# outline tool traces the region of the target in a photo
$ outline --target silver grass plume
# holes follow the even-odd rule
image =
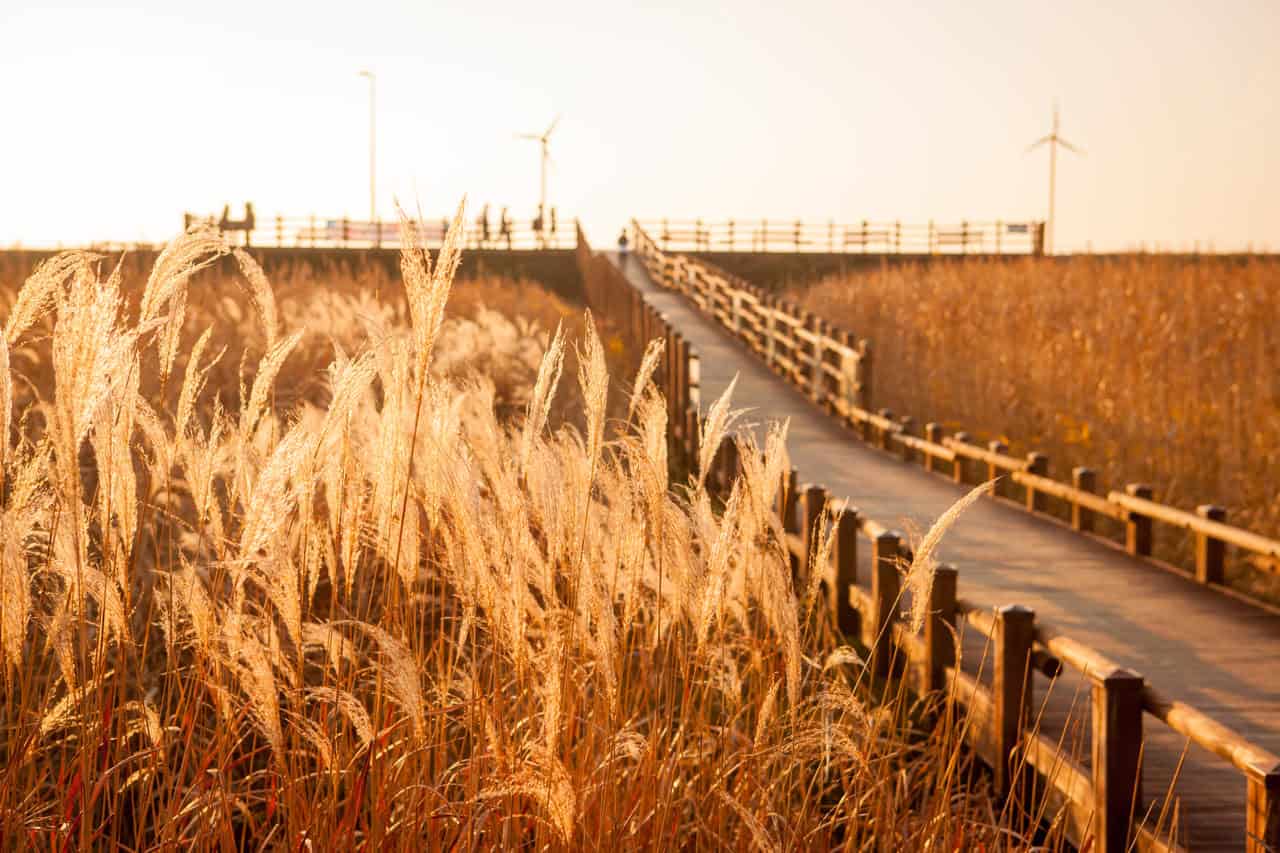
[[[540,364],[533,392],[529,401],[525,421],[522,430],[519,462],[522,477],[528,469],[534,443],[545,427],[554,395],[562,373],[565,347],[565,338],[562,325],[558,325]]]
[[[947,531],[958,519],[963,512],[983,495],[992,491],[996,481],[992,480],[977,486],[955,503],[934,522],[917,548],[912,563],[907,571],[904,585],[911,595],[910,623],[912,632],[919,632],[928,614],[928,603],[938,562],[933,554]]]
[[[637,407],[658,365],[665,347],[665,340],[661,338],[655,338],[648,343],[637,372],[629,403],[627,418],[628,424],[632,421]]]

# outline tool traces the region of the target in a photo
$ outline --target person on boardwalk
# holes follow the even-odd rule
[[[617,241],[619,257],[624,262],[628,255],[629,241],[626,229],[624,227],[621,231]]]
[[[508,208],[504,206],[501,212],[499,227],[499,240],[505,240],[507,250],[512,250],[512,224],[509,215]]]
[[[480,246],[483,248],[487,247],[490,239],[489,214],[489,206],[486,202],[478,218]]]

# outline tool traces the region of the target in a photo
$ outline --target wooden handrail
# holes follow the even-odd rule
[[[1024,471],[1017,470],[1010,473],[1010,479],[1019,484],[1029,486],[1037,491],[1045,493],[1074,504],[1078,504],[1092,511],[1117,520],[1124,520],[1128,514],[1125,510],[1107,498],[1043,476]]]
[[[1141,849],[1179,849],[1172,840],[1157,837],[1130,808],[1135,793],[1140,798],[1140,749],[1144,712],[1229,762],[1245,776],[1247,792],[1245,804],[1249,853],[1259,853],[1280,844],[1280,759],[1193,707],[1166,697],[1137,674],[1019,606],[994,608],[956,596],[956,569],[940,565],[928,595],[930,612],[919,634],[901,620],[899,613],[899,562],[912,559],[900,533],[863,514],[846,500],[833,500],[823,486],[798,484],[794,468],[786,477],[775,508],[784,522],[784,543],[800,585],[815,573],[828,582],[829,606],[841,631],[854,632],[870,650],[869,667],[878,677],[891,678],[900,670],[925,691],[940,690],[967,708],[966,739],[994,771],[998,791],[1014,791],[1021,784],[1019,766],[1034,769],[1045,782],[1051,808],[1062,810],[1071,840],[1104,853],[1129,849],[1135,839]],[[1032,683],[1022,678],[1028,668],[1054,680],[1066,665],[1083,673],[1091,685],[1092,760],[1087,770],[1037,730],[1032,711]],[[962,619],[992,642],[993,675],[990,687],[964,670],[955,653],[955,619]],[[834,565],[810,566],[813,540],[825,509],[833,510],[839,520]],[[870,591],[856,585],[856,540],[862,536],[871,543]],[[1032,479],[1026,483],[1049,493],[1044,482]]]
[[[652,233],[664,251],[721,251],[858,253],[933,254],[945,249],[958,253],[1005,254],[1041,254],[1043,226],[1038,222],[962,222],[953,224],[884,222],[864,221],[846,224],[792,220],[732,220],[717,222],[702,220],[646,220],[641,225]]]
[[[1021,471],[1027,466],[1027,460],[1014,457],[992,451],[970,444],[955,437],[943,437],[942,444],[951,449],[958,455],[978,461],[982,461],[1000,468],[1012,471]]]
[[[686,295],[760,355],[769,366],[809,393],[814,402],[861,428],[864,440],[875,440],[884,450],[899,446],[904,459],[911,459],[915,450],[930,472],[938,459],[950,463],[950,475],[958,482],[965,482],[967,472],[962,460],[984,463],[991,479],[1002,471],[1026,491],[1025,507],[1032,512],[1048,511],[1046,498],[1053,497],[1070,505],[1073,530],[1092,532],[1095,515],[1126,523],[1127,548],[1137,557],[1151,556],[1151,520],[1156,519],[1197,533],[1196,580],[1204,584],[1224,583],[1223,543],[1229,543],[1270,558],[1273,570],[1280,571],[1280,542],[1225,523],[1223,509],[1205,505],[1196,515],[1151,501],[1147,492],[1094,494],[1095,472],[1082,468],[1074,472],[1072,485],[1049,478],[1046,457],[1037,453],[1021,459],[1007,454],[998,442],[986,449],[969,443],[965,434],[943,437],[939,428],[926,429],[924,438],[908,435],[900,423],[874,411],[870,405],[871,373],[870,344],[822,324],[811,325],[812,316],[702,261],[663,251],[638,222],[633,221],[637,252],[656,280]],[[947,230],[934,228],[934,236]]]
[[[1247,774],[1280,766],[1280,756],[1253,744],[1236,732],[1191,705],[1169,698],[1150,685],[1145,685],[1142,695],[1144,710],[1174,730],[1184,735],[1200,746],[1231,763],[1234,767]]]
[[[1207,519],[1151,500],[1133,496],[1120,491],[1111,491],[1107,497],[1109,501],[1131,512],[1154,519],[1217,539],[1265,556],[1280,558],[1280,542],[1228,524]]]

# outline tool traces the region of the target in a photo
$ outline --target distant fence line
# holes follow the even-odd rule
[[[183,229],[201,222],[219,226],[233,243],[258,248],[394,249],[401,247],[399,220],[361,220],[344,217],[307,216],[303,217],[270,216],[220,223],[217,217],[188,214],[184,214]],[[575,220],[556,217],[541,225],[537,220],[508,220],[505,230],[500,220],[490,218],[487,229],[477,217],[464,222],[463,243],[465,249],[512,250],[572,250],[576,244]],[[450,216],[412,221],[420,241],[429,248],[439,248],[451,222]],[[105,252],[152,250],[163,248],[164,244],[141,241],[95,241],[75,247]],[[10,249],[38,251],[64,248],[63,244],[34,244],[13,244]]]
[[[292,217],[278,215],[225,224],[223,231],[243,234],[247,245],[262,247],[331,248],[372,249],[400,247],[400,220],[359,220],[346,217],[326,217],[322,216]],[[476,249],[532,250],[537,249],[571,249],[577,244],[573,219],[550,217],[547,221],[486,219],[475,217],[465,221],[463,227],[464,248]],[[409,221],[420,241],[428,247],[439,247],[451,223],[451,217],[443,217]],[[200,217],[187,214],[184,218],[184,228],[202,220],[218,226],[219,222],[215,217]]]
[[[1137,849],[1178,850],[1141,821],[1141,755],[1144,716],[1158,721],[1232,765],[1243,777],[1247,853],[1280,850],[1280,759],[1196,708],[1171,698],[1145,679],[1018,606],[995,608],[957,598],[957,570],[943,565],[929,593],[929,618],[918,635],[898,621],[899,561],[912,559],[902,534],[868,518],[847,502],[840,507],[832,565],[810,565],[821,517],[832,496],[819,484],[799,484],[794,468],[785,476],[776,507],[786,529],[788,547],[802,577],[819,571],[827,580],[833,616],[842,629],[862,638],[877,674],[890,675],[898,658],[923,691],[942,690],[973,713],[977,724],[965,732],[977,752],[995,770],[997,787],[1007,791],[1020,767],[1031,768],[1044,779],[1050,799],[1065,807],[1071,841],[1100,853]],[[1151,559],[1152,522],[1159,521],[1192,531],[1198,544],[1194,580],[1222,589],[1226,545],[1280,558],[1280,543],[1225,523],[1222,508],[1203,505],[1194,515],[1153,501],[1150,488],[1139,484],[1100,496],[1092,469],[1076,468],[1070,485],[1048,478],[1048,458],[1038,453],[1013,458],[999,441],[981,449],[964,432],[945,438],[938,424],[925,424],[921,436],[913,419],[871,409],[871,345],[854,335],[695,258],[663,251],[640,223],[632,221],[636,253],[655,282],[686,297],[823,408],[858,429],[866,442],[960,482],[1008,477],[1022,493],[1014,496],[1029,512],[1044,513],[1051,497],[1070,507],[1072,530],[1091,536],[1095,515],[1113,518],[1125,524],[1125,549],[1133,556]],[[1090,683],[1092,760],[1083,766],[1033,727],[1032,676],[1039,673],[1054,680],[1065,666],[1083,673]],[[953,628],[963,620],[994,642],[995,677],[990,688],[965,670],[954,652]],[[871,542],[871,592],[856,587],[855,534]],[[729,443],[711,483],[737,471],[736,446]],[[665,316],[643,331],[675,334]],[[690,435],[695,412],[673,420]],[[683,397],[682,406],[698,405],[697,391]],[[631,301],[653,311],[634,290]]]
[[[663,251],[701,252],[722,251],[896,254],[1044,254],[1044,224],[1036,221],[1016,222],[961,222],[957,224],[884,222],[863,221],[850,224],[761,219],[716,221],[715,220],[640,220],[640,225]]]

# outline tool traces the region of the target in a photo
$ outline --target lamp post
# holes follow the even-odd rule
[[[359,72],[359,76],[368,78],[369,84],[369,183],[370,205],[370,224],[377,222],[376,205],[376,76],[372,71],[363,70]]]

